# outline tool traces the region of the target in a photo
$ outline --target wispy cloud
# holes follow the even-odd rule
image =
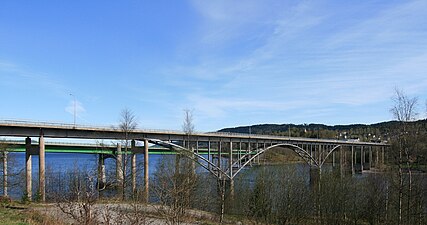
[[[188,99],[191,105],[203,116],[209,118],[218,118],[223,117],[227,115],[227,113],[236,112],[248,111],[249,110],[253,112],[262,111],[285,111],[291,109],[296,108],[302,104],[301,102],[289,102],[285,103],[273,101],[252,100],[235,98],[216,98],[208,97],[197,95],[191,95]]]
[[[49,89],[59,95],[64,95],[66,87],[60,83],[54,80],[52,77],[45,73],[41,72],[35,72],[28,69],[21,65],[14,63],[0,60],[0,77],[3,79],[0,85],[4,85],[10,87],[15,87],[20,88],[25,87],[26,89],[35,88]]]
[[[303,109],[313,107],[318,111],[329,111],[337,105],[358,106],[362,107],[389,100],[393,86],[399,86],[411,90],[411,94],[423,94],[427,88],[427,81],[425,77],[427,53],[427,31],[425,23],[427,16],[424,11],[427,6],[426,1],[412,1],[398,2],[381,7],[380,3],[365,3],[357,5],[357,13],[352,7],[342,6],[338,3],[326,5],[316,1],[301,1],[294,4],[279,4],[274,1],[276,7],[259,7],[264,1],[252,1],[243,7],[238,7],[227,1],[217,1],[207,4],[195,1],[196,8],[205,20],[202,24],[206,29],[200,30],[203,44],[211,43],[216,49],[195,45],[193,57],[201,57],[197,63],[181,66],[176,70],[185,75],[180,79],[183,85],[194,82],[192,78],[209,81],[202,87],[211,91],[193,89],[188,97],[204,115],[212,117],[225,117],[233,110],[246,109],[284,112],[297,108]],[[178,67],[171,66],[171,71]],[[222,26],[225,29],[214,29]],[[234,48],[240,49],[233,53]],[[247,39],[252,35],[254,39]],[[187,82],[186,76],[190,77]]]
[[[69,104],[65,107],[65,111],[70,114],[74,116],[74,114],[77,118],[82,119],[84,118],[84,113],[85,115],[86,110],[81,102],[77,100],[75,101],[73,100],[68,103]]]

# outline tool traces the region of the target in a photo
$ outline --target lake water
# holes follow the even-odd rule
[[[46,165],[46,186],[47,190],[53,184],[50,184],[49,176],[53,177],[59,174],[62,175],[70,171],[81,170],[90,172],[96,176],[98,168],[98,154],[92,154],[60,153],[46,153],[46,157],[45,161]],[[10,177],[9,180],[9,195],[15,199],[19,199],[22,197],[25,186],[25,153],[9,153],[9,165],[8,163]],[[248,167],[242,171],[236,178],[241,180],[243,179],[250,183],[254,180],[257,175],[257,173],[263,170],[275,170],[284,165],[278,166],[271,165],[269,166],[260,166]],[[156,167],[163,159],[168,158],[174,159],[175,155],[162,155],[150,154],[149,159],[149,170],[150,178],[156,171]],[[38,156],[34,155],[32,158],[32,174],[33,182],[32,184],[33,194],[37,192],[38,188]],[[116,161],[112,158],[106,158],[105,162],[107,177],[107,182],[114,179],[116,168]],[[299,176],[310,177],[310,167],[305,163],[293,163],[288,165],[298,172]],[[137,158],[137,179],[140,185],[143,181],[143,165],[144,155],[138,155]],[[209,172],[202,167],[198,166],[196,171],[200,174],[208,174]],[[223,160],[222,164],[227,166],[227,160]],[[1,188],[0,192],[2,192],[4,188]],[[325,169],[330,169],[330,167],[326,167]]]

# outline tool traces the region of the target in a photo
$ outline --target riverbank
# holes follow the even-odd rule
[[[39,203],[23,204],[16,202],[13,202],[0,208],[0,224],[15,225],[54,225],[81,224],[83,220],[88,219],[82,214],[80,218],[74,218],[70,213],[66,212],[60,207],[58,203],[51,203],[43,204]],[[94,224],[159,224],[157,225],[169,224],[168,220],[163,217],[165,216],[158,213],[158,205],[151,205],[113,202],[111,203],[97,203],[91,206],[91,211],[90,215],[94,216],[92,222],[87,221],[87,225]],[[214,225],[219,224],[217,221],[218,215],[209,212],[198,210],[187,210],[185,217],[180,224],[187,225]],[[223,224],[250,224],[251,222],[245,219],[240,219],[230,216],[226,216]],[[74,207],[75,210],[83,210],[83,207],[80,209],[78,205],[70,206],[69,210]]]

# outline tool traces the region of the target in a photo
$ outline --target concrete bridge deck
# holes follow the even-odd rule
[[[70,138],[93,139],[109,139],[124,140],[124,134],[120,128],[112,126],[89,126],[68,124],[32,122],[24,121],[4,120],[0,122],[0,136],[29,137],[38,137],[41,135],[47,138]],[[247,142],[247,141],[271,143],[288,141],[288,142],[328,144],[350,145],[357,146],[389,146],[385,143],[362,142],[351,140],[317,139],[313,138],[304,138],[266,135],[252,134],[232,133],[214,132],[196,132],[191,134],[192,139],[203,142],[210,141],[220,141]],[[181,131],[146,129],[136,129],[129,132],[129,139],[155,139],[173,141],[181,141],[187,139],[187,134]]]

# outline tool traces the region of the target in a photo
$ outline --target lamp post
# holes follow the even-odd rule
[[[75,94],[74,96],[71,92],[70,95],[71,96],[73,96],[74,100],[74,127],[76,127],[76,99]]]

